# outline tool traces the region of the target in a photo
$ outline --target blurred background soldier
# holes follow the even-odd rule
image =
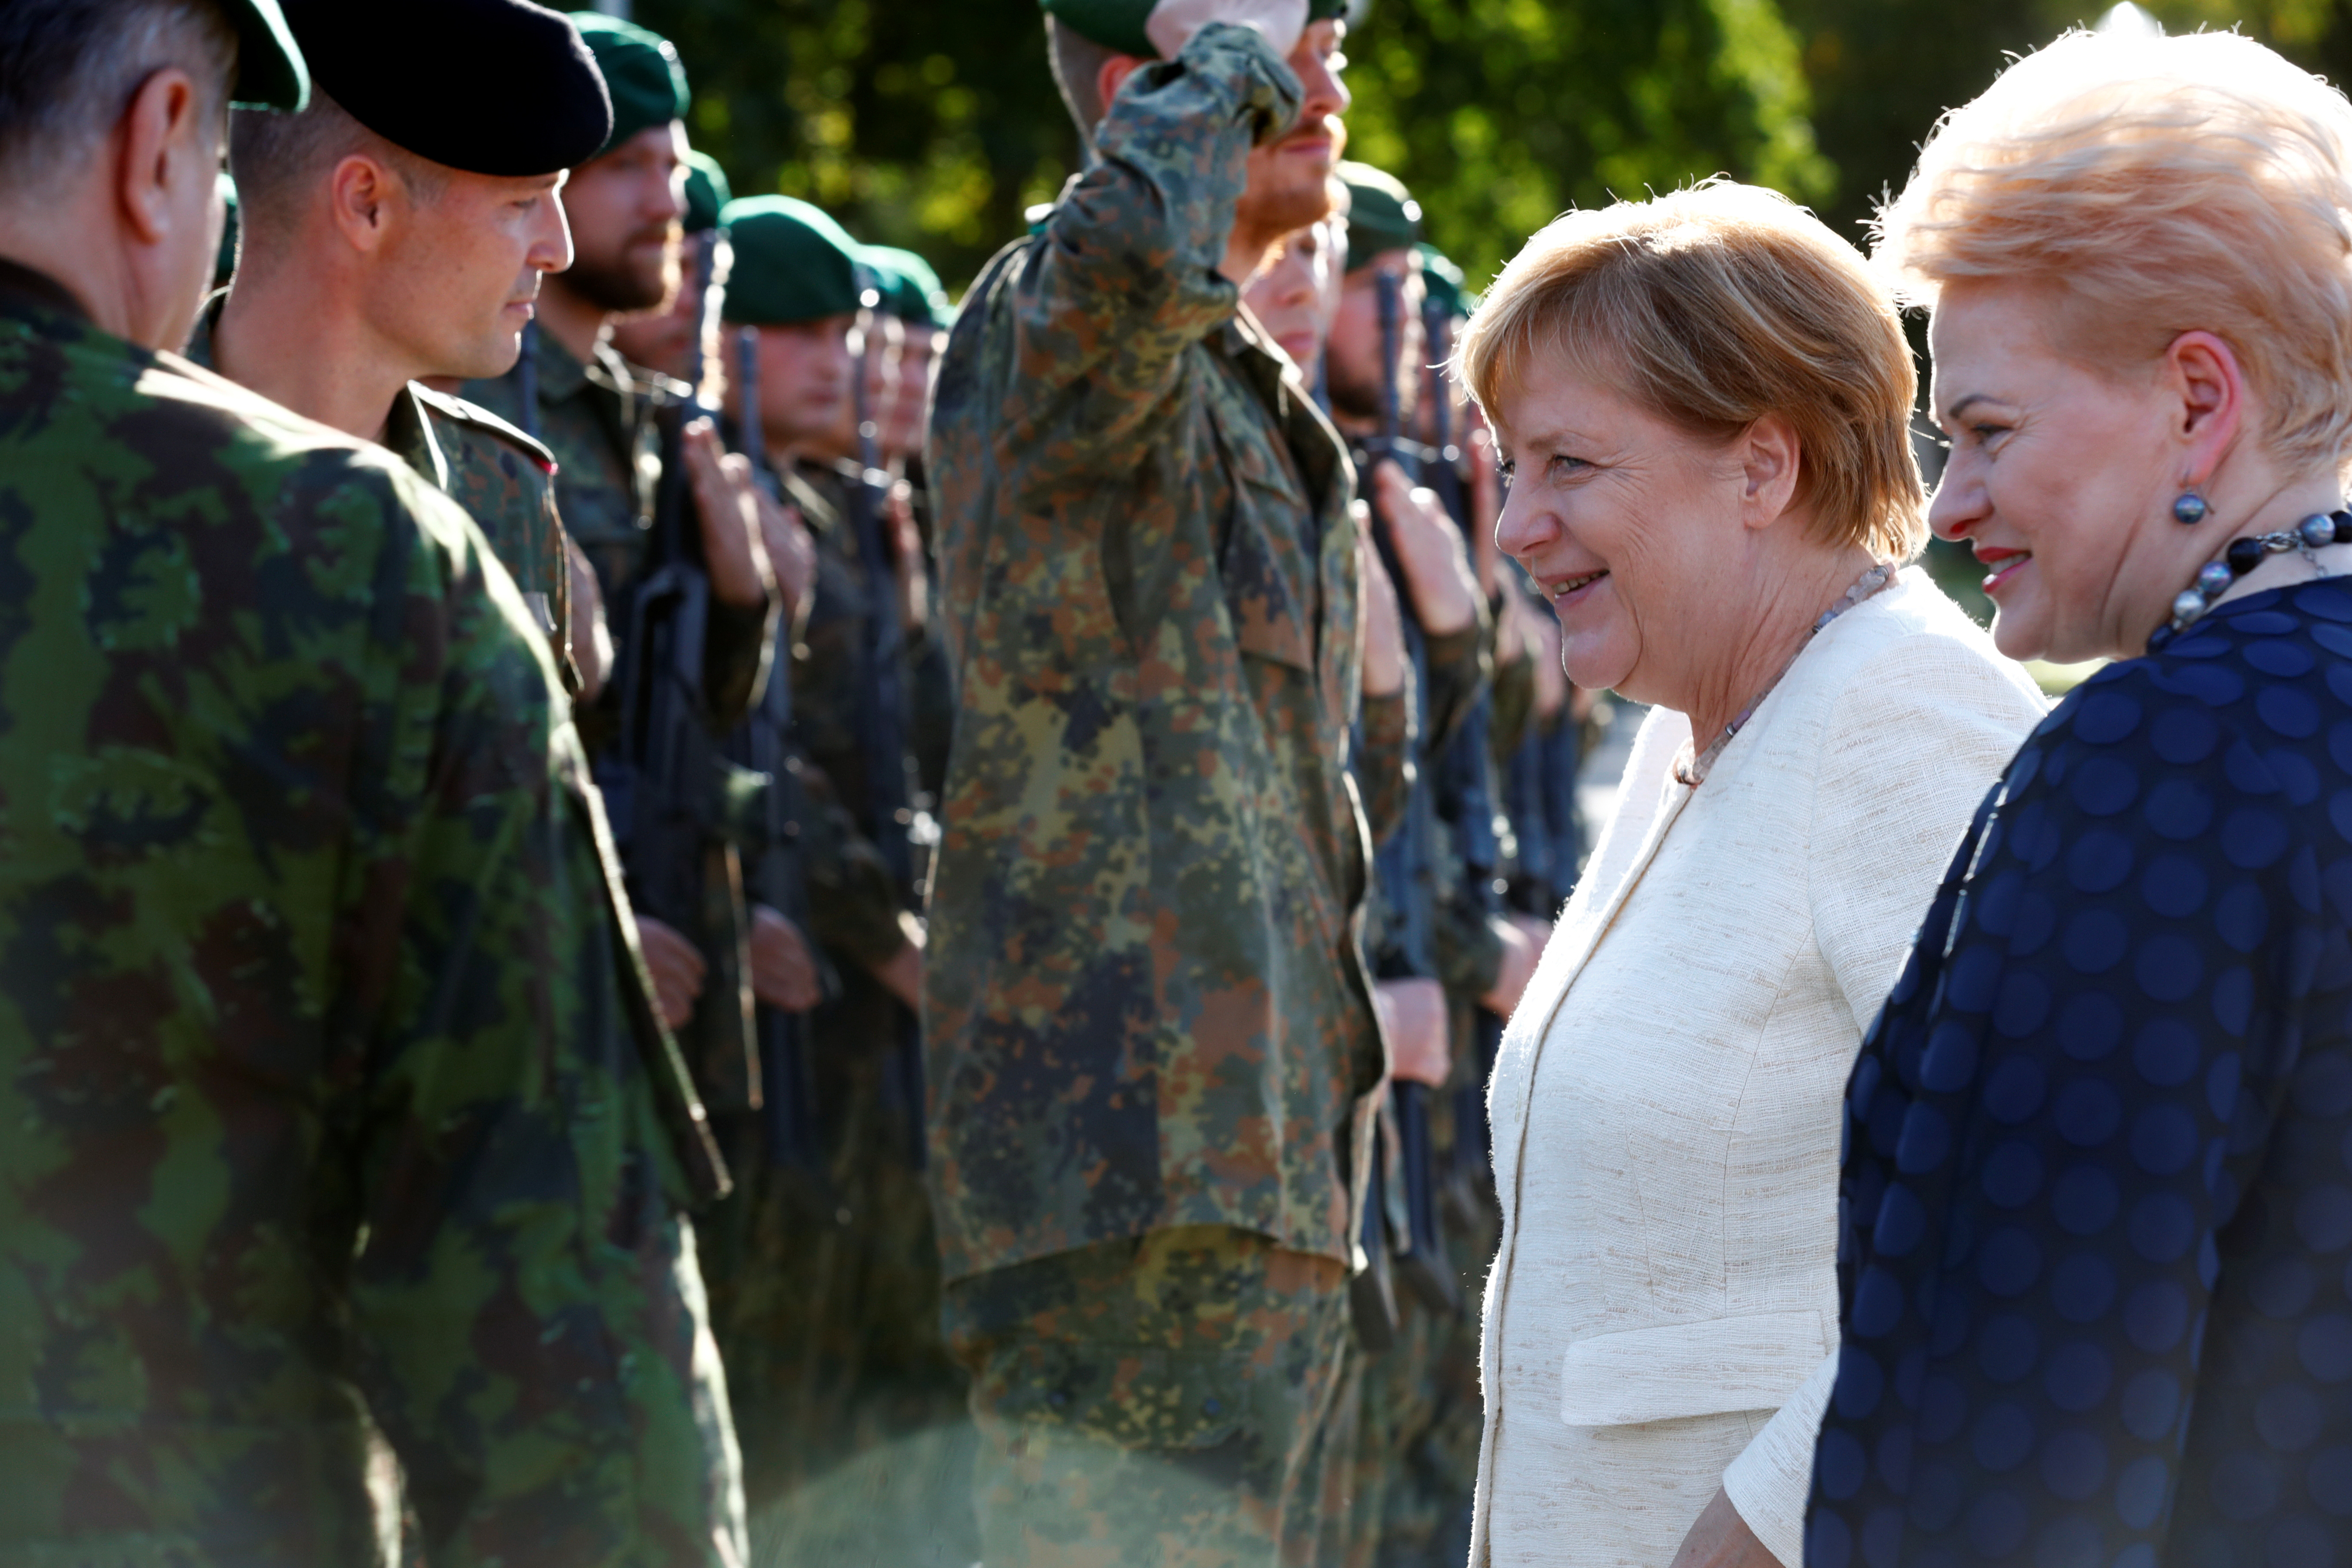
[[[938,1248],[919,1167],[921,1092],[915,1022],[922,936],[909,870],[908,703],[899,634],[909,590],[887,553],[875,572],[881,519],[862,477],[812,459],[854,415],[866,253],[821,210],[784,197],[732,202],[722,214],[735,257],[725,306],[733,376],[727,394],[740,447],[761,450],[815,542],[814,591],[789,664],[810,925],[832,984],[805,1034],[810,1149],[797,1159],[780,1154],[772,1138],[738,1207],[737,1269],[720,1288],[732,1379],[747,1408],[749,1469],[763,1557],[776,1563],[893,1562],[964,1565],[979,1554],[969,1510],[970,1439],[962,1378],[940,1341]],[[914,587],[921,584],[919,542],[913,544]],[[740,424],[756,405],[756,433]]]
[[[711,422],[691,405],[693,389],[636,374],[607,339],[618,318],[667,307],[678,289],[688,153],[682,121],[690,98],[674,47],[649,31],[593,12],[572,16],[595,57],[614,106],[613,133],[597,153],[573,168],[562,194],[576,254],[572,268],[547,279],[522,361],[500,379],[467,382],[465,395],[539,436],[558,459],[557,493],[565,525],[593,567],[613,643],[615,678],[583,727],[612,806],[649,964],[669,1020],[708,1099],[725,1110],[756,1104],[750,914],[742,900],[739,857],[720,829],[725,779],[716,762],[716,738],[739,723],[758,696],[775,599],[747,464],[724,455]],[[698,681],[677,671],[646,677],[630,709],[617,679],[658,653],[632,644],[643,589],[673,561],[705,584],[688,635],[702,644]],[[673,677],[690,679],[684,705],[696,710],[709,743],[656,758],[681,776],[646,770],[621,750],[644,734],[654,688],[666,692]]]
[[[13,0],[0,29],[0,507],[21,572],[0,574],[1,798],[49,805],[10,815],[0,875],[1,1296],[12,1303],[0,1373],[22,1398],[0,1422],[0,1558],[49,1562],[159,1560],[250,1568],[378,1563],[404,1482],[433,1563],[740,1563],[745,1545],[715,1372],[684,1205],[725,1181],[674,1054],[635,989],[600,817],[542,630],[469,520],[404,463],[163,353],[192,328],[221,235],[218,172],[228,99],[298,110],[308,77],[275,0]],[[433,33],[441,5],[408,5],[402,20]]]
[[[929,984],[933,1181],[947,1266],[950,1342],[973,1374],[983,1544],[988,1563],[1269,1563],[1314,1551],[1323,1470],[1343,1460],[1348,1434],[1330,1424],[1349,1335],[1351,1194],[1384,1052],[1359,942],[1366,826],[1344,768],[1360,707],[1375,776],[1401,769],[1404,723],[1391,623],[1382,660],[1367,660],[1359,536],[1342,449],[1294,368],[1238,308],[1238,288],[1282,237],[1325,216],[1346,93],[1336,78],[1336,5],[1048,3],[1054,66],[1094,160],[1031,237],[999,256],[967,298],[940,370],[929,457],[960,706],[945,799]]]

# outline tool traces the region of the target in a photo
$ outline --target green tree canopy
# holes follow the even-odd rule
[[[1984,0],[1964,10],[1926,0],[1360,0],[1349,43],[1351,153],[1403,177],[1425,206],[1431,236],[1482,286],[1533,230],[1566,208],[1663,190],[1718,172],[1771,185],[1809,203],[1855,241],[1882,193],[1900,185],[1936,117],[1986,87],[2007,58],[2101,15],[2105,0]],[[930,257],[954,290],[1022,226],[1024,207],[1050,199],[1078,162],[1077,144],[1051,79],[1035,0],[635,0],[635,16],[678,44],[696,90],[692,138],[725,163],[740,195],[780,191],[824,205],[863,239],[906,246]],[[2146,0],[2168,28],[2237,26],[2339,80],[2352,76],[2352,0]]]

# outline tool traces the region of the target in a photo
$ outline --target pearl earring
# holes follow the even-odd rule
[[[2206,519],[2210,509],[2204,499],[2193,490],[2188,490],[2178,496],[2172,505],[2172,514],[2176,521],[2185,525],[2195,525]]]

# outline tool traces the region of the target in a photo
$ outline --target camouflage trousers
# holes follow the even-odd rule
[[[1266,1237],[1225,1226],[1164,1230],[982,1274],[949,1286],[943,1316],[950,1346],[973,1375],[972,1408],[981,1434],[973,1483],[986,1568],[1267,1568],[1316,1562],[1334,1474],[1347,1468],[1349,1434],[1334,1426],[1350,1330],[1343,1267],[1338,1261],[1280,1249]]]

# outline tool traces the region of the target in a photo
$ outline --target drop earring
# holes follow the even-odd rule
[[[2202,521],[2209,515],[2208,502],[2193,489],[2188,489],[2177,497],[2171,507],[2172,515],[2179,523],[2193,526]]]

